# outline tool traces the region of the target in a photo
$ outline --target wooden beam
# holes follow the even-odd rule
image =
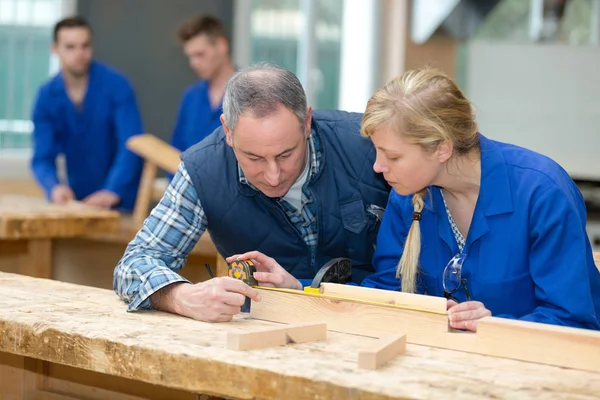
[[[157,137],[150,134],[144,134],[131,137],[127,142],[126,145],[128,149],[144,158],[146,160],[156,165],[162,169],[172,174],[176,174],[180,161],[180,151]]]
[[[227,348],[231,350],[252,350],[285,345],[291,343],[302,343],[316,341],[325,339],[327,330],[325,323],[310,323],[306,324],[291,325],[283,327],[271,328],[250,332],[229,332],[227,336]]]
[[[81,235],[91,231],[108,232],[113,232],[118,230],[120,215],[116,210],[105,210],[90,206],[80,202],[71,202],[65,205],[51,204],[44,199],[21,196],[6,195],[8,196],[0,196],[0,239],[41,239],[63,237],[71,237]]]
[[[153,186],[158,170],[157,165],[147,160],[144,165],[139,185],[138,192],[133,212],[133,220],[136,222],[141,224],[149,214],[150,204],[152,200],[153,190]]]
[[[413,308],[434,311],[442,313],[446,313],[446,304],[447,302],[445,298],[430,296],[425,296],[395,291],[381,290],[356,286],[330,283],[322,283],[319,292],[328,296],[332,296],[370,301],[404,306],[409,308]]]
[[[335,298],[332,299],[325,295],[314,295],[299,291],[283,291],[260,288],[261,302],[252,301],[250,314],[252,318],[290,324],[326,321],[329,330],[378,338],[387,333],[405,332],[410,343],[427,345],[435,342],[440,335],[448,331],[448,323],[446,315],[403,309],[393,305],[379,305],[367,304],[356,301],[346,301]]]
[[[492,317],[487,317],[479,321],[478,333],[449,331],[447,317],[436,313],[407,310],[384,304],[379,305],[329,298],[325,295],[313,295],[299,291],[284,291],[260,288],[261,302],[251,302],[251,316],[256,319],[286,323],[298,323],[319,320],[327,321],[328,330],[332,331],[377,337],[390,333],[404,332],[409,343],[429,346],[564,367],[600,372],[600,358],[598,354],[600,347],[600,332],[582,329]]]
[[[379,368],[400,354],[404,353],[406,349],[406,335],[402,334],[396,334],[388,337],[380,338],[379,342],[375,345],[373,349],[363,350],[359,352],[358,361],[358,368],[369,369],[374,370]]]

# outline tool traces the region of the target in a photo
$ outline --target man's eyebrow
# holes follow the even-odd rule
[[[293,146],[293,147],[286,149],[280,153],[275,156],[278,157],[290,152],[296,149],[297,147],[297,145]],[[263,158],[265,157],[260,156],[248,151],[242,151],[244,154],[251,157]]]

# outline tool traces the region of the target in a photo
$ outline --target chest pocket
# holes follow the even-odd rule
[[[350,232],[354,234],[359,234],[364,229],[367,224],[366,214],[364,204],[362,200],[356,200],[349,203],[342,205],[340,210],[341,214],[342,221],[345,229]]]

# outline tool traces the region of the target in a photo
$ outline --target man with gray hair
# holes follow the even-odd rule
[[[113,286],[116,292],[128,305],[128,310],[157,309],[204,321],[227,321],[240,311],[247,297],[259,301],[258,291],[239,280],[223,276],[193,285],[178,274],[202,234],[207,230],[221,255],[229,258],[254,259],[257,269],[255,276],[260,285],[301,289],[310,283],[319,269],[332,258],[347,257],[353,262],[352,279],[356,284],[373,271],[371,262],[381,214],[386,204],[390,189],[382,176],[374,172],[375,151],[370,141],[360,135],[361,114],[338,111],[313,111],[307,105],[304,91],[295,74],[280,67],[264,64],[239,71],[228,82],[223,102],[222,127],[182,154],[179,169],[161,200],[130,244],[115,269]]]

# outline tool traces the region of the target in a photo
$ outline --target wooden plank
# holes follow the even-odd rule
[[[312,295],[298,291],[284,291],[260,289],[261,302],[251,302],[251,316],[257,319],[283,323],[296,323],[323,320],[327,321],[328,329],[332,331],[377,337],[383,334],[402,332],[406,333],[408,343],[418,344],[448,349],[525,361],[600,372],[600,343],[600,332],[588,330],[542,324],[524,321],[514,321],[492,317],[481,320],[481,327],[478,333],[449,331],[446,316],[424,312],[399,309],[389,305],[376,306],[358,302],[335,299],[328,299],[326,295]]]
[[[530,363],[407,343],[406,353],[376,371],[358,370],[356,357],[358,349],[373,348],[377,339],[328,331],[327,340],[251,351],[242,354],[226,349],[227,332],[247,332],[280,325],[253,319],[245,315],[236,316],[231,323],[211,324],[157,312],[126,312],[125,306],[112,291],[17,275],[0,273],[0,351],[26,356],[75,368],[165,387],[238,399],[312,399],[316,398],[385,400],[398,399],[459,397],[463,399],[504,398],[508,392],[514,398],[559,399],[596,399],[600,389],[600,373]],[[69,370],[61,376],[73,376]]]
[[[157,137],[150,134],[143,134],[132,137],[128,140],[126,145],[128,149],[161,168],[162,169],[172,174],[175,174],[181,161],[179,157],[180,155],[180,151]]]
[[[321,340],[325,340],[327,331],[325,323],[310,323],[306,324],[291,325],[275,328],[271,328],[250,332],[229,332],[227,338],[227,348],[231,350],[252,350],[285,345],[292,343],[302,343]]]
[[[24,196],[9,195],[0,197],[0,239],[40,239],[58,237],[71,237],[94,231],[111,232],[117,230],[119,225],[119,212],[100,209],[77,202],[72,202],[65,205],[51,204],[40,198],[33,198]]]
[[[600,272],[600,252],[594,252],[593,255],[594,255],[594,259],[596,266],[599,270]]]
[[[528,360],[545,364],[565,366],[595,371],[600,371],[600,332],[569,327],[527,322],[502,318],[486,317],[478,322],[477,342],[473,343],[467,341],[457,343],[455,347],[458,350],[471,351],[484,354],[521,360]]]
[[[155,180],[158,170],[157,165],[151,162],[146,161],[143,168],[133,213],[133,220],[141,224],[149,214],[150,204],[152,200],[154,180]]]
[[[380,368],[388,362],[400,354],[404,353],[406,349],[406,335],[402,334],[397,334],[381,338],[379,340],[371,349],[361,350],[358,357],[358,367],[361,368],[374,370]]]
[[[445,298],[430,296],[425,296],[395,291],[381,290],[350,285],[346,285],[330,283],[322,283],[319,289],[320,293],[329,296],[366,300],[375,302],[399,305],[407,307],[434,311],[442,313],[446,313],[446,304],[447,302]]]
[[[378,338],[383,334],[405,332],[410,343],[427,345],[434,342],[440,335],[448,331],[448,324],[446,315],[397,308],[392,305],[382,306],[351,301],[346,301],[335,298],[331,299],[324,295],[313,295],[299,291],[282,291],[260,288],[261,302],[252,301],[250,313],[252,318],[275,322],[292,324],[297,323],[307,323],[317,321],[328,321],[328,330],[367,336]]]

